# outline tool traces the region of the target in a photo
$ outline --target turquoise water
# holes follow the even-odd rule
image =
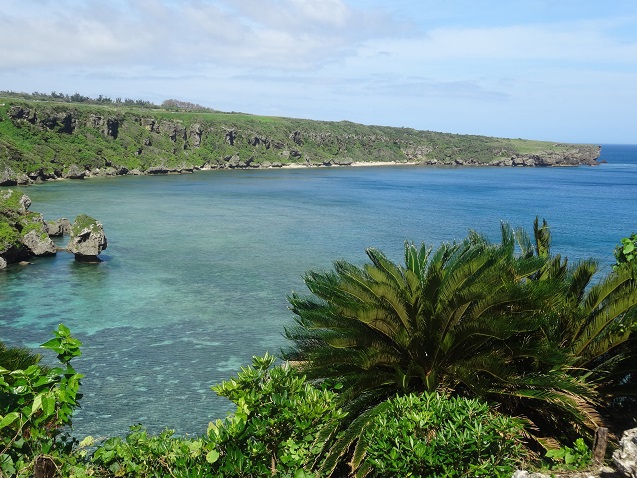
[[[192,175],[98,179],[49,183],[22,189],[33,201],[32,209],[51,219],[88,213],[104,223],[109,245],[100,264],[76,264],[69,253],[35,260],[27,267],[13,267],[0,273],[0,338],[10,344],[35,347],[48,339],[59,322],[65,323],[84,342],[83,355],[75,364],[84,375],[82,408],[74,419],[76,435],[124,434],[130,425],[141,422],[155,431],[169,426],[179,433],[203,434],[209,420],[223,417],[230,407],[226,400],[215,396],[209,387],[232,375],[255,354],[278,351],[286,344],[281,331],[293,321],[285,297],[292,291],[304,291],[302,276],[307,269],[326,269],[338,257],[362,264],[366,247],[377,246],[395,260],[401,260],[404,239],[432,244],[464,238],[471,227],[497,240],[501,219],[530,230],[536,214],[547,219],[553,230],[553,250],[574,259],[595,257],[607,271],[613,261],[612,251],[619,239],[637,230],[637,146],[604,146],[601,156],[609,162],[597,167],[561,168],[442,168],[409,166],[200,172]]]

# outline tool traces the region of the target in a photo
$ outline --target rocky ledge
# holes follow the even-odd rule
[[[50,238],[70,234],[70,240],[65,250],[74,253],[77,261],[99,261],[98,254],[108,247],[102,224],[98,221],[86,215],[79,215],[72,225],[68,219],[64,218],[53,221],[45,221],[42,215],[28,210],[32,202],[29,197],[14,190],[0,190],[0,269],[5,268],[12,263],[25,263],[33,256],[48,256],[55,255],[59,249]]]
[[[550,151],[534,154],[515,154],[486,163],[471,158],[463,159],[448,157],[437,159],[428,159],[423,157],[408,155],[401,161],[376,161],[354,162],[350,157],[336,158],[320,161],[307,159],[299,162],[257,162],[250,158],[243,160],[236,154],[213,161],[208,161],[198,165],[190,164],[151,166],[146,169],[109,166],[91,169],[73,164],[65,170],[48,172],[41,170],[28,174],[17,172],[8,167],[0,171],[0,186],[23,186],[50,180],[67,179],[83,179],[104,177],[125,176],[180,174],[190,174],[197,171],[232,169],[273,169],[289,167],[301,168],[334,167],[364,165],[404,165],[497,167],[548,167],[593,166],[599,165],[599,147],[576,147],[570,150],[560,152]]]

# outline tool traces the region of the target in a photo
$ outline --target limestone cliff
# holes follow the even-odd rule
[[[0,185],[17,185],[58,178],[81,179],[93,176],[111,176],[129,174],[158,174],[190,172],[201,169],[268,168],[290,165],[317,166],[341,166],[369,162],[414,163],[434,165],[552,166],[595,165],[600,153],[599,146],[558,144],[545,142],[450,134],[401,128],[362,125],[349,122],[325,122],[285,118],[260,117],[243,114],[212,112],[180,112],[157,109],[52,103],[19,100],[0,105]]]

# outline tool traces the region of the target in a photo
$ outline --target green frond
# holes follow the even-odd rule
[[[521,251],[521,258],[528,258],[534,256],[534,249],[531,243],[529,236],[526,231],[522,228],[516,228],[514,232],[514,237]]]
[[[17,347],[8,347],[2,342],[0,342],[0,366],[10,371],[17,370],[25,370],[30,366],[40,364],[41,356],[30,351],[29,349]]]
[[[516,239],[513,229],[509,224],[505,222],[501,222],[501,244],[500,246],[507,255],[507,256],[512,257],[514,253],[515,249]]]
[[[586,290],[598,268],[596,261],[590,260],[579,262],[571,273],[570,282],[568,287],[567,296],[570,300],[577,304],[581,303],[585,295]]]
[[[405,241],[404,250],[406,270],[413,272],[417,278],[424,276],[426,270],[429,257],[432,249],[425,246],[423,242],[419,249],[412,243]]]
[[[611,274],[591,288],[586,297],[584,304],[585,310],[591,312],[599,308],[614,295],[616,295],[622,291],[628,295],[633,297],[637,297],[637,291],[634,278],[630,270],[626,269],[620,269],[619,271]]]
[[[351,446],[357,442],[360,436],[362,436],[364,430],[374,418],[388,409],[390,405],[388,402],[383,402],[372,408],[358,415],[347,427],[332,446],[319,469],[319,473],[330,476],[338,464],[341,458],[348,454]],[[354,451],[360,458],[362,451]]]
[[[534,235],[536,246],[536,252],[537,256],[542,257],[548,257],[550,254],[551,241],[552,241],[550,230],[548,224],[544,218],[542,222],[542,226],[539,226],[539,218],[536,216],[533,227],[534,231]]]
[[[398,266],[384,256],[386,255],[374,248],[369,248],[365,251],[377,270],[382,273],[379,277],[384,281],[390,283],[386,278],[391,278],[394,285],[399,286],[405,284],[403,271],[401,267]],[[368,271],[373,268],[367,266],[364,268]]]
[[[572,345],[572,350],[575,355],[580,356],[584,360],[589,361],[628,340],[631,329],[618,322],[625,313],[637,306],[637,290],[629,293],[609,298],[607,303],[593,311],[587,319],[586,324],[581,328]]]

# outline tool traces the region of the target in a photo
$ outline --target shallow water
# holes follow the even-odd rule
[[[613,249],[620,239],[637,230],[637,146],[604,146],[601,156],[609,162],[597,167],[559,168],[444,168],[409,166],[199,172],[193,175],[97,179],[49,183],[22,189],[33,201],[31,208],[51,219],[87,213],[103,222],[109,243],[100,264],[78,264],[69,253],[35,260],[29,267],[13,267],[0,273],[0,338],[10,344],[35,347],[47,340],[60,321],[84,342],[83,355],[75,364],[84,375],[82,408],[74,418],[76,436],[124,434],[130,425],[141,422],[153,430],[169,427],[180,433],[203,433],[209,420],[223,417],[230,407],[226,400],[216,397],[210,386],[232,376],[252,355],[278,351],[286,344],[281,332],[294,318],[287,308],[286,296],[293,290],[304,291],[302,274],[309,269],[326,269],[339,257],[361,264],[365,261],[364,249],[373,245],[400,262],[405,239],[432,244],[464,238],[471,228],[498,240],[501,219],[531,231],[535,215],[548,219],[553,235],[553,250],[573,260],[594,257],[606,271],[613,262]]]

